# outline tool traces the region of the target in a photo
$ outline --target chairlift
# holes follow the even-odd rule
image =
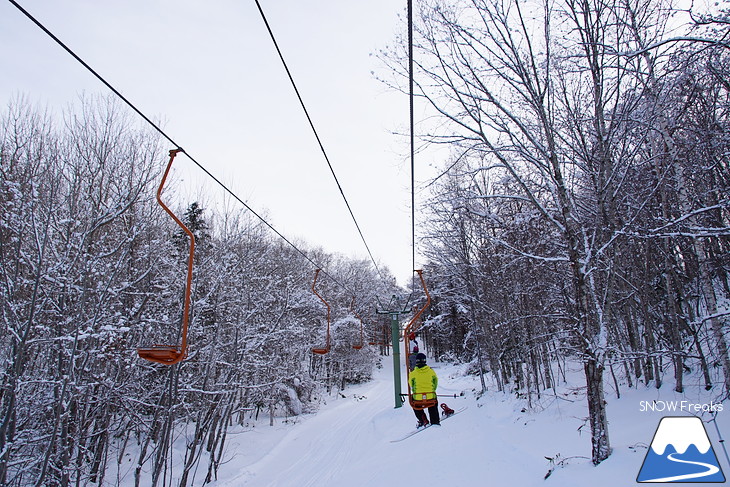
[[[429,293],[421,270],[415,270],[419,277],[427,299],[423,307],[417,311],[409,323],[404,329],[403,334],[403,340],[405,344],[405,358],[406,372],[408,375],[409,369],[409,358],[411,354],[408,344],[410,335],[416,332],[416,325],[423,312],[430,306],[431,298]],[[438,399],[435,392],[419,394],[420,399],[416,399],[411,391],[410,380],[407,381],[409,403],[413,409],[421,410],[438,405]],[[428,398],[429,394],[433,394],[435,398]]]
[[[190,241],[183,314],[181,332],[181,341],[180,345],[154,345],[147,347],[138,348],[137,352],[140,358],[153,362],[168,365],[172,365],[185,359],[187,355],[187,336],[191,296],[192,279],[195,244],[195,238],[193,234],[187,227],[161,200],[161,194],[175,156],[183,150],[179,148],[169,151],[170,158],[157,192],[157,200],[160,205],[186,233]]]
[[[379,343],[378,338],[379,332],[382,333],[382,324],[375,324],[368,334],[369,336],[368,344],[372,346],[376,346],[383,345],[382,340]]]
[[[380,324],[375,326],[371,333],[372,335],[368,343],[369,345],[380,346],[386,346],[387,344],[384,338],[388,334],[387,325]]]
[[[363,348],[364,342],[363,319],[359,316],[355,310],[354,306],[355,302],[355,297],[353,296],[351,307],[351,311],[355,317],[359,319],[360,323],[360,340],[359,344],[353,346],[354,350],[359,350]]]
[[[312,348],[313,353],[322,355],[327,354],[330,350],[331,346],[330,333],[330,316],[331,310],[330,306],[322,296],[317,292],[315,288],[318,276],[321,270],[322,269],[316,269],[314,281],[312,285],[312,290],[317,297],[324,303],[327,308],[327,312],[326,316],[327,320],[327,325],[325,346],[318,348]]]

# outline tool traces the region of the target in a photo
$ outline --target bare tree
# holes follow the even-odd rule
[[[651,130],[636,127],[649,97],[648,80],[640,74],[655,67],[648,59],[624,54],[641,51],[643,46],[661,39],[672,6],[647,1],[603,2],[584,1],[546,2],[520,2],[505,0],[467,0],[457,3],[434,0],[424,3],[417,28],[415,51],[417,95],[433,109],[438,120],[431,129],[423,123],[421,130],[429,142],[453,145],[459,160],[469,160],[471,178],[482,177],[491,182],[471,198],[493,201],[496,207],[507,208],[514,203],[529,206],[541,225],[541,234],[520,238],[489,221],[498,211],[482,211],[474,204],[452,203],[452,209],[464,208],[495,231],[483,231],[480,236],[511,253],[540,264],[556,264],[569,279],[570,285],[564,308],[572,323],[567,324],[583,361],[595,464],[608,457],[610,450],[603,387],[603,371],[616,357],[625,333],[621,303],[627,277],[619,266],[631,243],[629,237],[654,209],[656,189],[634,187],[635,177],[658,159],[645,153]],[[680,282],[667,272],[665,278],[669,307],[665,307],[678,390],[681,386],[684,350],[680,317]],[[395,52],[384,55],[393,70],[404,75],[402,56]],[[539,239],[551,238],[551,243],[540,248]],[[469,267],[470,258],[463,251],[461,261]],[[537,230],[521,221],[524,232]],[[456,249],[459,231],[452,233]],[[458,199],[453,191],[444,196]]]

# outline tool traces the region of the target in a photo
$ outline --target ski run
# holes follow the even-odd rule
[[[711,396],[694,380],[683,394],[674,393],[669,386],[658,389],[641,385],[632,389],[622,386],[620,399],[609,385],[606,391],[613,454],[596,467],[590,461],[591,444],[584,389],[574,384],[581,384],[581,366],[576,364],[557,391],[544,391],[540,399],[530,404],[513,392],[499,392],[487,376],[488,391],[480,397],[479,377],[464,374],[461,367],[448,364],[433,364],[440,378],[439,394],[465,394],[461,397],[443,399],[453,410],[467,408],[437,428],[429,428],[403,441],[391,443],[414,429],[416,420],[410,406],[395,409],[391,357],[384,357],[371,382],[345,388],[323,399],[319,412],[296,417],[276,418],[274,426],[269,426],[269,417],[262,417],[230,432],[226,444],[226,459],[211,487],[329,487],[401,486],[419,484],[467,487],[501,486],[532,487],[612,487],[636,484],[636,478],[660,420],[665,416],[689,415],[686,405],[711,404]],[[722,468],[727,474],[730,470],[710,413],[700,413]],[[123,486],[133,486],[134,454],[128,454],[115,476]],[[177,472],[184,456],[185,438],[175,444],[172,472]],[[720,433],[730,437],[730,415],[718,411],[716,418]],[[190,485],[202,486],[205,475],[201,466]],[[667,405],[675,405],[675,411],[667,411]]]

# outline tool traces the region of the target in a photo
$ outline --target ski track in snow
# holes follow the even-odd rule
[[[346,389],[347,398],[332,400],[315,415],[310,415],[291,428],[284,437],[259,460],[246,465],[236,465],[233,476],[222,471],[214,487],[254,486],[259,487],[283,487],[409,485],[417,479],[428,479],[429,484],[483,487],[485,479],[503,471],[506,465],[519,465],[527,453],[499,429],[493,426],[486,411],[464,398],[443,398],[451,407],[472,406],[439,428],[430,428],[416,436],[395,444],[389,441],[404,434],[415,426],[416,418],[407,403],[397,410],[393,406],[393,388],[390,370],[380,371],[373,382],[357,387],[357,395],[367,397],[357,401]],[[538,469],[521,468],[510,474],[514,485],[525,486],[532,480],[542,480],[543,466]],[[443,376],[439,392],[445,394],[462,392]],[[466,431],[475,433],[469,438],[463,437]]]
[[[379,381],[365,394],[367,398],[359,401],[341,402],[308,419],[300,428],[291,430],[285,438],[261,460],[245,468],[242,474],[225,482],[218,482],[215,487],[233,487],[243,485],[281,486],[292,485],[307,487],[326,485],[336,485],[335,479],[348,476],[342,472],[358,460],[358,454],[366,431],[378,411],[368,407],[371,402],[378,403],[386,393],[386,383]]]

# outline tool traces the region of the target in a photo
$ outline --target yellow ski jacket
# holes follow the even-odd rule
[[[428,365],[421,367],[416,367],[409,375],[409,380],[412,396],[414,400],[431,399],[437,398],[436,391],[438,384],[438,378],[435,372]],[[427,397],[423,398],[425,392]]]

